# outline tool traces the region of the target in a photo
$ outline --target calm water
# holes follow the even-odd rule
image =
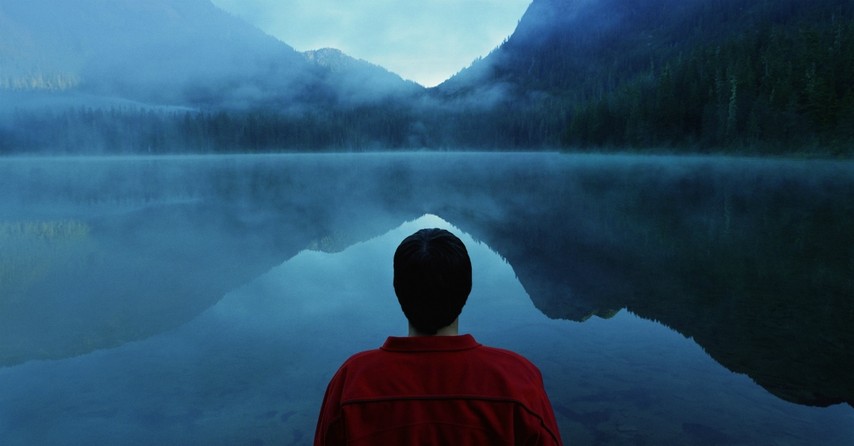
[[[391,256],[400,239],[422,227],[446,227],[462,236],[474,263],[474,290],[461,318],[461,329],[485,343],[518,351],[540,366],[567,444],[614,445],[850,445],[854,440],[854,356],[854,230],[854,163],[693,158],[495,154],[412,154],[122,159],[0,160],[0,437],[3,445],[150,444],[309,445],[325,385],[342,360],[354,352],[379,346],[388,335],[403,335],[407,328],[391,289]]]

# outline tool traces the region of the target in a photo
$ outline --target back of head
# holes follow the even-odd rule
[[[434,334],[441,328],[449,325],[456,320],[465,304],[472,287],[472,271],[470,259],[465,246],[460,239],[444,229],[422,229],[403,240],[394,254],[394,288],[402,309],[409,322],[420,332],[426,334]]]

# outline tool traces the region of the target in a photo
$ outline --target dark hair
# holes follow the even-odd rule
[[[394,254],[394,289],[404,314],[415,329],[424,334],[433,335],[441,328],[450,324],[459,316],[471,290],[472,284],[472,273],[471,262],[464,244],[461,240],[445,229],[421,229],[403,240]]]

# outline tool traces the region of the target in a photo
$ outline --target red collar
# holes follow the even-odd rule
[[[385,351],[396,352],[419,352],[442,351],[458,351],[467,350],[479,347],[481,345],[469,334],[455,336],[429,336],[407,337],[388,337],[381,349]]]

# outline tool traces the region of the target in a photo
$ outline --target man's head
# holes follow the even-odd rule
[[[402,309],[410,324],[421,333],[431,335],[456,320],[465,304],[472,287],[472,271],[470,259],[462,241],[448,231],[440,229],[422,229],[403,240],[394,254],[394,288]]]

